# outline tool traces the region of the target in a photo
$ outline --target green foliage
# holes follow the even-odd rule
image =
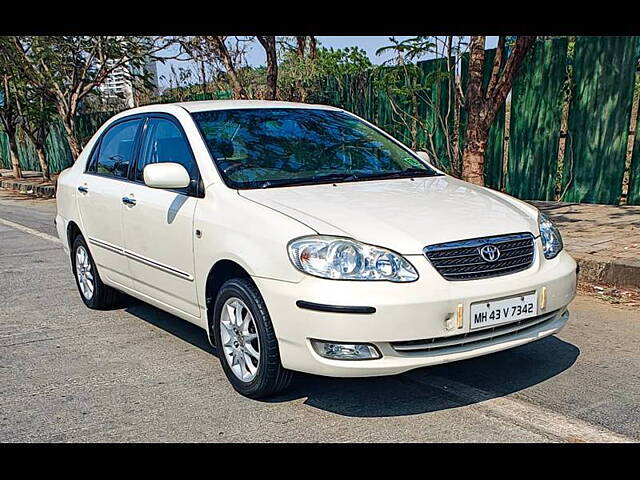
[[[321,86],[322,79],[331,76],[339,77],[345,75],[358,73],[373,67],[365,51],[357,47],[350,47],[343,49],[337,49],[321,47],[317,49],[315,59],[309,55],[299,56],[295,50],[285,51],[279,67],[278,86],[280,98],[285,100],[314,101],[321,99],[323,94]]]

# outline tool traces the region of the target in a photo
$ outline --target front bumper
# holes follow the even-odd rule
[[[576,295],[576,263],[565,251],[552,260],[544,259],[538,238],[533,266],[524,271],[499,277],[468,281],[448,281],[441,277],[423,255],[407,256],[421,276],[416,282],[404,283],[329,280],[306,276],[299,284],[258,277],[254,279],[266,302],[279,343],[281,360],[285,368],[321,375],[346,377],[373,376],[400,373],[411,369],[470,358],[518,346],[558,332],[568,320],[567,306]],[[453,340],[463,337],[470,332],[470,303],[534,291],[539,295],[539,315],[546,315],[545,321],[522,330],[462,345]],[[321,357],[312,348],[310,339],[340,342],[367,343],[375,345],[382,354],[382,358],[373,360],[334,360]],[[375,313],[364,314],[323,312],[299,308],[295,303],[299,300],[320,304],[375,307]],[[449,347],[430,350],[406,352],[395,349],[393,343],[430,339],[440,339],[452,336]],[[463,312],[461,328],[446,329],[445,320],[456,313],[460,304]],[[540,308],[543,287],[546,294],[544,310]]]

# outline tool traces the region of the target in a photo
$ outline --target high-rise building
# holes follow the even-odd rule
[[[111,71],[102,84],[98,86],[98,88],[106,99],[118,98],[123,99],[126,105],[130,108],[134,107],[133,87],[131,75],[128,65],[122,65]],[[112,60],[107,60],[112,64],[115,62]]]
[[[140,93],[148,93],[155,95],[159,94],[159,89],[157,67],[157,61],[149,58],[144,63],[143,68],[134,68],[127,64],[116,68],[110,73],[102,84],[98,88],[101,92],[103,96],[106,100],[117,98],[122,99],[129,108],[136,106],[139,102]],[[142,86],[141,82],[135,80],[135,76],[141,75],[146,75],[148,80],[151,84],[150,91]]]

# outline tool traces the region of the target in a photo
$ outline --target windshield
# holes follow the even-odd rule
[[[228,185],[238,189],[275,187],[279,186],[342,182],[372,179],[438,175],[438,173],[397,142],[353,116],[343,112],[330,110],[286,108],[219,110],[191,113],[206,142],[212,157]]]

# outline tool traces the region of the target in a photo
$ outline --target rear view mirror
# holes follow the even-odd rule
[[[430,157],[428,153],[424,151],[419,151],[415,153],[417,154],[417,156],[422,160],[428,163],[430,162]]]
[[[157,163],[146,165],[143,171],[144,183],[148,186],[154,188],[176,189],[181,188],[187,188],[190,184],[190,176],[186,169],[181,165],[177,163],[171,163]]]

